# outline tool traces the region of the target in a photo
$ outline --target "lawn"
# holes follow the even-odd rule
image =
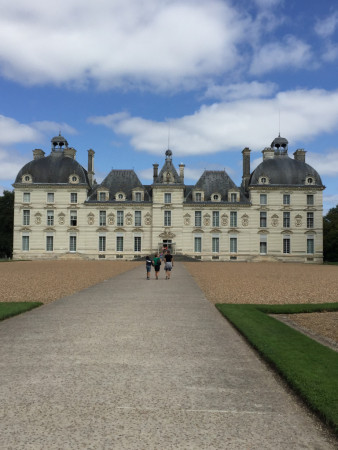
[[[40,302],[9,302],[7,303],[0,303],[0,321],[19,314],[28,311],[41,305],[43,304]]]
[[[308,337],[271,317],[267,314],[289,314],[298,313],[338,311],[338,303],[323,303],[319,304],[295,304],[275,305],[219,304],[215,305],[221,312],[245,337],[270,365],[272,365],[287,382],[301,397],[311,409],[319,415],[322,420],[338,434],[338,353],[314,341]]]

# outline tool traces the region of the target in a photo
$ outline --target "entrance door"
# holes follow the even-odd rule
[[[172,253],[172,240],[163,240],[163,247],[166,248]]]

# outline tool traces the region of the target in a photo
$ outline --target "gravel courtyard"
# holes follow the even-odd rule
[[[226,263],[204,262],[196,263],[192,262],[185,265],[207,297],[213,303],[225,303],[276,304],[299,303],[323,303],[338,302],[338,266],[296,264],[288,263]],[[303,329],[332,340],[338,343],[338,312],[302,314],[287,315],[287,318]]]
[[[195,262],[193,263],[184,263],[208,299],[214,303],[250,303],[254,304],[263,303],[279,304],[286,303],[315,303],[338,302],[338,266],[328,266],[297,264],[273,263],[236,263]],[[143,263],[139,262],[117,261],[22,261],[6,263],[0,263],[0,302],[39,301],[46,304],[134,268]],[[321,313],[293,315],[292,320],[301,326],[338,342],[338,313]],[[176,277],[173,270],[173,279]]]

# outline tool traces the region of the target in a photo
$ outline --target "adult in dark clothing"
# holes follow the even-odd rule
[[[152,259],[148,256],[146,256],[146,268],[147,280],[151,279],[150,278],[151,266],[152,268],[153,263]]]
[[[166,279],[170,279],[171,271],[173,267],[173,257],[168,249],[167,252],[164,257],[165,261],[165,266],[164,268],[166,272]]]

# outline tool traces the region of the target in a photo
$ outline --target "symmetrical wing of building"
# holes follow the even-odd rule
[[[195,185],[185,185],[184,180],[184,165],[180,164],[177,171],[173,163],[171,150],[166,150],[164,164],[159,171],[159,164],[153,164],[153,182],[149,185],[142,184],[134,170],[112,170],[99,185],[94,179],[94,150],[88,150],[88,166],[87,171],[75,160],[76,150],[68,146],[66,139],[59,135],[52,139],[52,149],[47,157],[42,149],[33,150],[33,159],[20,170],[13,185],[15,190],[14,242],[13,257],[17,259],[56,259],[60,258],[111,259],[132,259],[154,253],[166,245],[175,254],[181,254],[204,260],[275,261],[322,262],[322,192],[324,188],[319,174],[305,162],[305,151],[301,149],[295,151],[292,159],[288,154],[288,140],[279,136],[263,152],[263,161],[250,173],[250,151],[248,147],[242,151],[243,163],[242,185],[237,187],[225,171],[205,171]]]

